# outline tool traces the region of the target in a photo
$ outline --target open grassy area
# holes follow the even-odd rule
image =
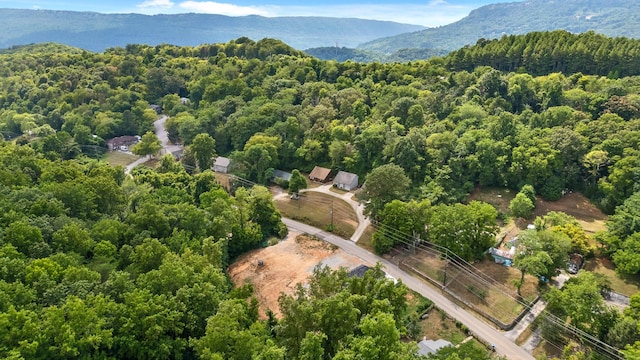
[[[478,187],[471,193],[469,197],[469,201],[477,200],[478,201],[482,201],[490,204],[494,206],[499,212],[507,214],[509,210],[509,205],[510,201],[514,198],[517,192],[511,190],[506,188],[482,188]]]
[[[371,252],[375,252],[372,243],[372,238],[375,231],[375,229],[373,226],[369,225],[365,230],[361,236],[357,243],[358,246],[363,248]]]
[[[300,194],[300,198],[296,200],[285,197],[276,199],[275,204],[283,216],[306,223],[319,228],[327,230],[332,230],[335,234],[349,239],[355,231],[358,225],[357,215],[348,203],[342,200],[326,194],[315,192],[305,192]]]
[[[341,195],[348,193],[350,191],[343,190],[338,188],[334,186],[333,185],[330,189],[331,192]]]
[[[449,317],[444,312],[437,308],[433,308],[429,313],[427,318],[420,321],[420,324],[422,336],[432,340],[443,339],[450,341],[454,345],[458,344],[464,340],[467,336],[462,329],[456,325],[455,321]]]
[[[614,291],[627,296],[630,296],[640,291],[640,276],[637,275],[633,276],[626,276],[622,277],[616,273],[614,264],[608,259],[600,257],[587,260],[583,268],[585,270],[591,271],[595,273],[604,275],[610,282],[611,288]]]
[[[134,155],[126,153],[119,151],[110,151],[105,154],[103,160],[110,164],[112,166],[126,166],[139,158],[139,156]]]
[[[509,323],[523,310],[523,306],[517,301],[517,293],[512,281],[520,278],[520,272],[516,269],[497,264],[489,260],[475,263],[474,275],[450,264],[446,267],[446,282],[448,291],[461,299],[478,311],[481,311],[504,323]],[[442,283],[445,279],[445,262],[436,253],[430,254],[423,252],[419,252],[404,259],[404,264],[414,268],[438,283]],[[538,280],[531,276],[525,276],[525,283],[522,289],[522,295],[526,302],[534,300],[538,293],[537,286]],[[493,284],[499,286],[489,286],[487,279],[494,279]]]

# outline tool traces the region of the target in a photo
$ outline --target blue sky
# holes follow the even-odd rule
[[[392,21],[427,26],[439,26],[453,22],[467,15],[472,9],[491,3],[514,1],[514,0],[401,0],[395,2],[391,0],[326,0],[319,2],[315,1],[271,0],[250,1],[246,0],[220,0],[216,1],[194,0],[121,0],[103,1],[81,0],[43,0],[39,1],[21,0],[0,0],[0,8],[43,9],[85,11],[93,11],[107,13],[169,14],[190,12],[218,14],[231,16],[260,15],[269,17],[280,16],[312,16],[349,17]]]

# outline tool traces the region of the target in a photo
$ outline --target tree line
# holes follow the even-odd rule
[[[550,32],[532,32],[522,35],[506,35],[498,39],[491,40],[479,39],[474,46],[466,46],[449,54],[445,57],[448,67],[455,71],[465,70],[472,71],[476,66],[486,65],[502,71],[511,72],[521,72],[533,75],[544,75],[555,72],[560,72],[568,74],[579,73],[612,77],[638,76],[638,70],[636,65],[640,59],[640,40],[622,37],[612,38],[590,31],[578,34],[559,30]]]

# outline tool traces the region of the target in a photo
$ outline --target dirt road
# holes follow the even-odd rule
[[[289,229],[314,235],[339,247],[348,254],[356,256],[368,263],[374,264],[379,262],[383,265],[386,272],[397,279],[401,279],[408,287],[433,301],[435,305],[469,328],[474,335],[488,343],[495,345],[496,351],[510,359],[534,360],[533,356],[504,336],[504,334],[485,323],[457,305],[436,290],[428,286],[399,268],[394,264],[359,247],[352,241],[347,240],[302,223],[288,219],[282,218]]]

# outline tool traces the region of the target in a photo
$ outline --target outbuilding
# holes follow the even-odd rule
[[[272,179],[276,180],[277,179],[281,179],[285,181],[290,181],[292,174],[288,172],[275,169],[277,170],[274,170],[272,175]]]
[[[231,162],[231,159],[225,157],[219,156],[215,159],[214,166],[214,170],[215,172],[224,173],[228,173]]]
[[[429,340],[423,337],[423,340],[418,343],[418,354],[425,356],[436,353],[440,349],[448,346],[452,346],[451,342],[441,339],[435,340]]]
[[[309,175],[309,179],[313,181],[321,182],[323,183],[328,181],[329,180],[329,176],[331,172],[331,169],[326,168],[318,166],[315,166],[314,168]]]

